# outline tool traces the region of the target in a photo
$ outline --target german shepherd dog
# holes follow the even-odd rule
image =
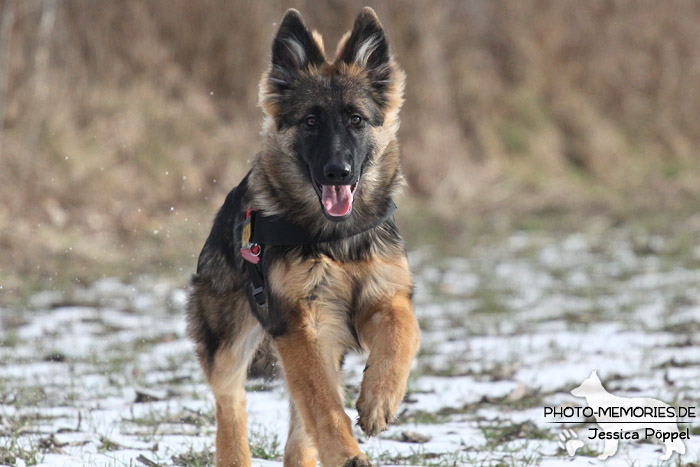
[[[340,371],[344,355],[352,349],[369,351],[357,405],[359,427],[370,437],[386,429],[403,397],[411,363],[419,345],[419,330],[412,306],[412,283],[403,241],[394,222],[392,198],[404,184],[396,135],[405,77],[391,53],[383,27],[371,7],[361,10],[352,29],[340,40],[334,60],[327,61],[320,34],[310,31],[296,9],[286,13],[273,41],[271,63],[260,84],[260,104],[264,112],[262,151],[256,156],[249,174],[228,195],[216,218],[199,258],[188,306],[188,331],[216,401],[216,458],[218,466],[250,466],[251,458],[247,437],[244,381],[255,355],[274,355],[280,363],[291,399],[290,427],[284,454],[284,466],[342,466],[370,466],[352,433],[352,422],[344,410]],[[292,241],[250,245],[251,232],[273,218],[272,236],[283,237],[297,231]]]

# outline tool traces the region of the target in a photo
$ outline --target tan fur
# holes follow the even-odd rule
[[[322,54],[325,56],[324,43],[323,39],[321,35],[318,31],[314,30],[312,32],[312,37],[318,46]]]
[[[411,363],[418,348],[419,340],[419,329],[409,297],[399,293],[387,300],[376,302],[358,317],[357,328],[361,343],[370,353],[356,406],[360,416],[360,423],[365,433],[371,436],[383,431],[388,423],[393,417],[404,394]]]
[[[324,316],[309,306],[299,306],[292,312],[288,332],[274,340],[281,359],[289,392],[303,419],[304,427],[313,440],[323,466],[342,466],[349,458],[362,455],[352,433],[351,422],[344,410],[339,374],[339,363],[343,348],[328,335],[340,333],[339,330],[318,325],[318,319]]]
[[[290,409],[290,427],[284,453],[284,465],[306,467],[316,467],[318,453],[309,434],[305,429],[303,419],[298,411],[292,402]]]
[[[338,381],[339,362],[343,353],[356,345],[347,327],[347,317],[352,305],[351,284],[360,284],[361,293],[355,304],[358,310],[356,326],[362,346],[371,352],[358,405],[370,434],[375,434],[384,429],[403,397],[410,364],[417,349],[419,331],[410,301],[411,281],[405,256],[391,258],[376,256],[370,260],[352,263],[340,263],[327,258],[279,262],[270,269],[270,283],[274,291],[287,301],[295,321],[288,334],[276,340],[291,394],[299,408],[304,424],[319,450],[322,464],[335,466],[340,461],[359,452],[342,405],[342,393]]]
[[[299,259],[292,263],[279,262],[271,267],[269,276],[272,290],[286,299],[291,307],[295,307],[307,301],[313,300],[320,309],[349,308],[352,304],[351,284],[360,284],[362,291],[357,307],[365,307],[387,297],[391,297],[397,294],[409,295],[411,290],[411,279],[406,259],[402,256],[390,257],[376,255],[369,260],[358,262],[338,262],[326,257],[304,260]]]
[[[405,72],[393,63],[393,76],[388,98],[387,108],[383,128],[387,129],[394,135],[399,128],[400,122],[398,115],[404,101],[403,97],[405,85]],[[392,63],[395,61],[392,57]]]
[[[341,56],[342,53],[351,35],[351,31],[346,31],[341,38],[338,43],[336,47],[335,57],[336,59]]]
[[[257,321],[251,314],[247,313],[241,316],[244,320],[240,329],[240,334],[231,347],[220,348],[215,357],[215,363],[208,377],[208,381],[216,400],[217,435],[216,440],[216,461],[218,467],[249,467],[251,455],[248,443],[247,430],[246,398],[244,384],[248,365],[262,337],[262,330]]]

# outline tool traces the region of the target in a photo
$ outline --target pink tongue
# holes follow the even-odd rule
[[[332,216],[344,216],[350,211],[353,200],[353,195],[350,185],[322,185],[322,203],[327,213]]]

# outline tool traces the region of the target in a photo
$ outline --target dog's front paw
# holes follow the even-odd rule
[[[372,464],[368,461],[366,457],[361,455],[359,455],[351,458],[346,461],[343,465],[343,467],[372,467]]]
[[[356,406],[359,416],[358,424],[367,436],[374,436],[383,431],[387,428],[387,424],[392,420],[400,402],[400,398],[389,394],[384,394],[383,398],[379,393],[368,397],[363,390],[357,401]]]

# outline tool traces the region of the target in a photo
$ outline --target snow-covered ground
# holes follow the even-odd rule
[[[585,401],[568,394],[596,369],[608,391],[626,397],[653,397],[675,405],[696,406],[700,395],[700,250],[692,245],[683,250],[669,247],[662,237],[646,238],[619,230],[598,238],[583,234],[559,238],[520,233],[502,241],[470,250],[468,257],[436,260],[430,249],[410,253],[416,284],[415,306],[423,330],[421,350],[395,424],[378,438],[368,439],[356,428],[361,447],[377,465],[546,465],[604,465],[597,458],[603,442],[587,439],[592,423],[568,424],[544,416],[544,406],[585,405]],[[54,290],[37,293],[24,308],[0,309],[0,465],[211,465],[215,430],[213,401],[185,334],[183,311],[186,293],[181,284],[145,277],[133,285],[106,278],[68,295]],[[251,381],[248,385],[249,432],[255,465],[279,466],[286,436],[288,407],[283,382]],[[660,466],[661,443],[622,440],[617,455],[604,462],[608,466]],[[347,359],[345,369],[350,417],[357,417],[353,405],[365,360],[356,354]],[[697,463],[700,458],[700,423],[689,422],[691,435],[680,463]],[[585,444],[572,458],[557,445],[564,427],[572,429]],[[669,465],[680,465],[674,456]]]

